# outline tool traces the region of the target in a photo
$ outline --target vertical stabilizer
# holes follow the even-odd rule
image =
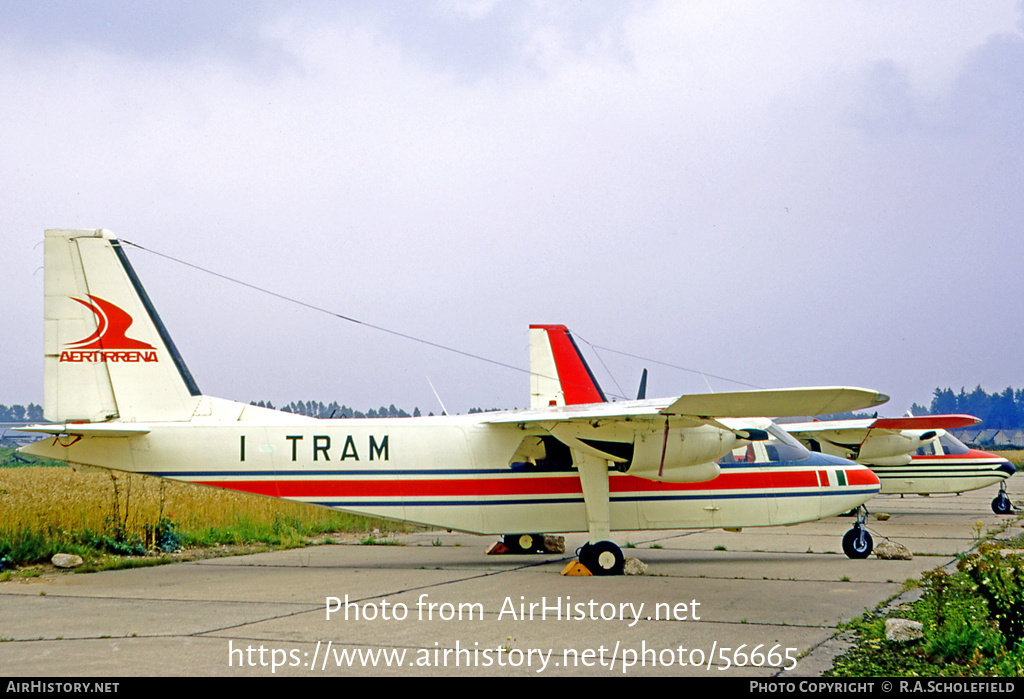
[[[189,420],[201,393],[184,364],[116,238],[106,230],[47,230],[45,235],[44,370],[44,418],[57,422],[88,420],[163,421]]]
[[[606,398],[567,328],[563,325],[531,325],[529,331],[530,347],[531,395],[531,408],[536,409],[545,407],[604,402]]]

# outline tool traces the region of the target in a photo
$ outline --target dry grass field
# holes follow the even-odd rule
[[[309,537],[330,532],[370,532],[376,529],[401,529],[399,525],[287,501],[96,468],[60,466],[23,466],[0,468],[0,559],[5,555],[16,563],[48,559],[52,549],[72,546],[97,548],[96,540],[135,542],[147,548],[154,547],[157,524],[170,521],[184,546],[205,546],[259,542],[280,545],[300,545]]]
[[[254,520],[297,519],[316,527],[351,520],[329,510],[275,499],[170,481],[142,475],[79,467],[23,467],[0,469],[0,530],[45,527],[68,531],[83,530],[101,531],[112,523],[119,523],[127,531],[140,531],[142,526],[156,522],[169,515],[184,529],[225,528],[247,517]]]
[[[993,453],[1001,456],[1011,462],[1019,470],[1024,467],[1024,450],[990,451]]]

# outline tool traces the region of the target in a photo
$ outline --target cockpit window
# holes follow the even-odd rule
[[[757,456],[753,444],[749,444],[744,447],[740,447],[732,451],[718,459],[717,463],[721,464],[742,463],[753,463],[757,461]]]
[[[749,463],[789,463],[801,461],[809,457],[810,453],[787,432],[772,423],[767,429],[770,436],[769,440],[753,442],[733,450],[718,460],[718,464]]]
[[[955,437],[947,432],[939,435],[938,439],[942,447],[943,453],[947,455],[959,455],[968,453],[970,449]]]
[[[772,438],[764,443],[768,452],[769,460],[789,462],[801,461],[809,457],[809,451],[786,431],[773,423],[767,429]]]
[[[952,435],[944,432],[940,434],[936,437],[916,450],[915,455],[920,456],[953,455],[960,455],[968,453],[971,450],[958,439]]]

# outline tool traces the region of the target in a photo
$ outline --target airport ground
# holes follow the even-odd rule
[[[915,591],[904,592],[904,582],[955,560],[987,533],[1004,539],[1021,534],[1021,519],[992,514],[989,504],[997,490],[993,487],[961,495],[930,498],[881,496],[868,505],[873,513],[889,513],[888,521],[868,520],[876,544],[888,538],[914,553],[912,560],[848,559],[841,553],[841,539],[853,520],[841,517],[786,528],[616,533],[627,555],[647,564],[644,576],[574,577],[560,574],[585,536],[568,534],[566,555],[488,556],[484,552],[495,539],[440,531],[398,535],[396,545],[328,545],[130,570],[56,575],[0,582],[0,677],[275,676],[636,676],[761,677],[818,676],[848,644],[838,626],[883,603],[898,604]],[[1024,504],[1024,481],[1018,476],[1007,481],[1013,501]]]

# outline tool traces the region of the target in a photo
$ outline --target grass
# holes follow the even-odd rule
[[[915,603],[887,612],[870,612],[848,626],[858,637],[858,646],[835,660],[834,668],[825,674],[837,677],[965,677],[987,676],[1024,677],[1024,559],[991,542],[983,542],[974,553],[960,556],[955,571],[949,572],[942,568],[926,572],[920,581],[908,581],[903,588],[921,587],[924,595]],[[901,643],[886,640],[885,621],[890,617],[911,619],[923,623],[925,636],[917,642]]]
[[[372,534],[359,541],[360,545],[375,546],[396,546],[400,544],[393,540],[376,538],[378,537]]]
[[[47,562],[56,552],[77,554],[91,564],[100,565],[103,559],[122,559],[162,550],[254,544],[282,547],[305,545],[311,538],[339,532],[366,532],[407,529],[401,525],[298,503],[131,474],[84,467],[71,467],[55,462],[30,464],[12,463],[11,448],[0,449],[0,563],[0,569]]]
[[[1013,465],[1019,469],[1024,467],[1024,450],[1006,450],[998,451],[986,450],[991,453],[995,454],[1010,461]],[[983,449],[985,447],[979,447]]]

